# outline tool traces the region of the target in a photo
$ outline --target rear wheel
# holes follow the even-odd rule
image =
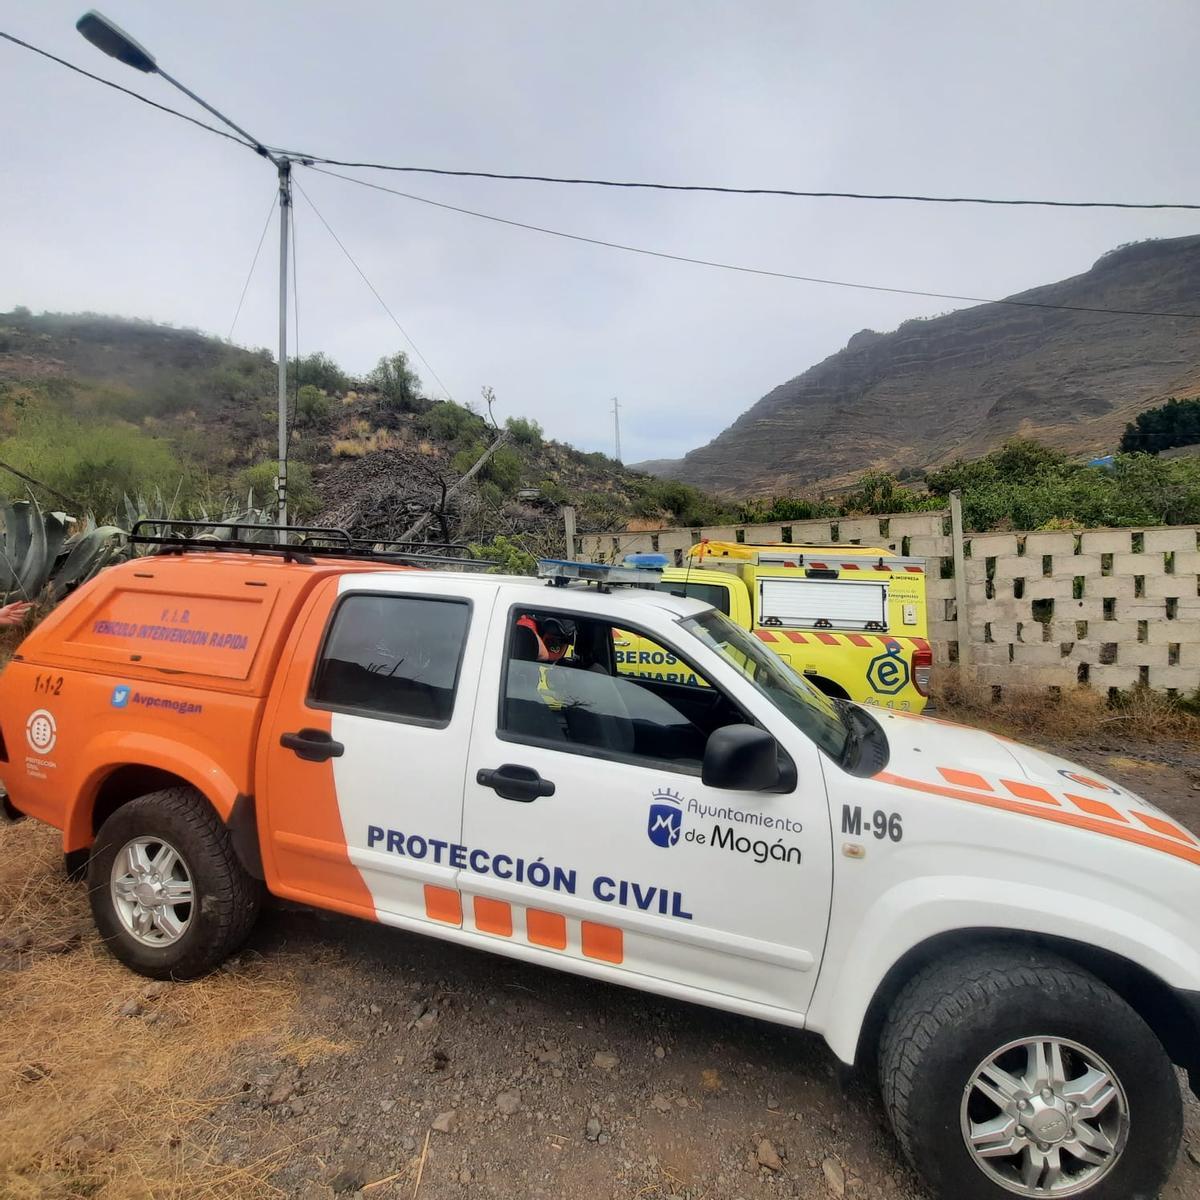
[[[191,979],[212,970],[242,943],[252,927],[261,903],[261,885],[246,873],[233,850],[229,834],[206,799],[193,789],[180,787],[145,795],[117,809],[102,825],[88,863],[88,884],[94,920],[112,954],[134,970],[155,978]]]
[[[1082,1200],[1153,1200],[1175,1162],[1182,1131],[1182,1102],[1172,1066],[1153,1032],[1126,1002],[1088,972],[1053,956],[990,951],[936,964],[920,974],[902,991],[885,1026],[880,1049],[881,1089],[892,1123],[909,1161],[931,1184],[937,1196],[957,1200],[1000,1200],[1006,1198],[1078,1197]]]

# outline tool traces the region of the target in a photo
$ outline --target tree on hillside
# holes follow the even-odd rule
[[[1169,448],[1200,443],[1200,396],[1187,399],[1170,398],[1164,405],[1143,412],[1131,423],[1127,425],[1120,443],[1120,450],[1124,453],[1143,452],[1153,454]]]
[[[325,353],[318,351],[290,362],[293,383],[298,379],[301,384],[308,384],[330,394],[345,392],[351,386],[347,376],[333,359]]]
[[[425,406],[421,396],[421,381],[410,365],[406,354],[401,351],[392,355],[382,357],[367,379],[384,396],[388,406],[403,411],[420,411]]]
[[[968,461],[958,460],[943,469],[927,472],[926,485],[930,493],[943,497],[956,488],[965,490],[987,484],[1025,482],[1041,476],[1061,474],[1069,465],[1066,455],[1032,439],[1012,438],[1002,448],[976,460]]]

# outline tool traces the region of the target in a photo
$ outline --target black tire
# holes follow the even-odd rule
[[[937,962],[914,977],[897,998],[880,1037],[879,1064],[883,1101],[906,1157],[940,1200],[1012,1200],[1014,1194],[986,1175],[968,1149],[960,1121],[964,1092],[979,1064],[1011,1042],[1038,1036],[1073,1041],[1100,1056],[1119,1080],[1128,1101],[1129,1129],[1126,1146],[1112,1169],[1091,1186],[1072,1194],[1079,1200],[1154,1200],[1174,1165],[1182,1135],[1182,1100],[1173,1067],[1155,1035],[1130,1005],[1090,973],[1050,953],[992,949]]]
[[[229,834],[209,802],[199,792],[187,787],[176,787],[145,795],[118,808],[102,825],[89,858],[87,883],[94,920],[111,954],[136,972],[153,978],[183,980],[199,977],[213,970],[242,944],[252,928],[261,907],[263,885],[247,874],[237,858]],[[138,837],[160,837],[171,844],[185,860],[196,897],[186,927],[177,940],[161,947],[142,944],[126,929],[115,908],[110,882],[115,857],[128,842]]]

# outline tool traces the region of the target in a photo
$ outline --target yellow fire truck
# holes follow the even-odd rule
[[[751,544],[705,541],[689,549],[686,566],[664,568],[656,589],[704,600],[753,633],[818,688],[832,696],[900,711],[921,712],[926,704],[933,657],[927,633],[925,560],[896,554],[887,549],[854,545]],[[616,646],[619,668],[626,673],[668,678],[683,666],[666,660],[663,652],[630,636]],[[645,566],[660,556],[635,555]]]

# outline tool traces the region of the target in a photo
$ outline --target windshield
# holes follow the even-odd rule
[[[740,672],[765,697],[824,751],[840,763],[846,751],[849,734],[833,701],[811,685],[754,637],[721,613],[709,611],[681,622],[682,627],[718,653]]]

